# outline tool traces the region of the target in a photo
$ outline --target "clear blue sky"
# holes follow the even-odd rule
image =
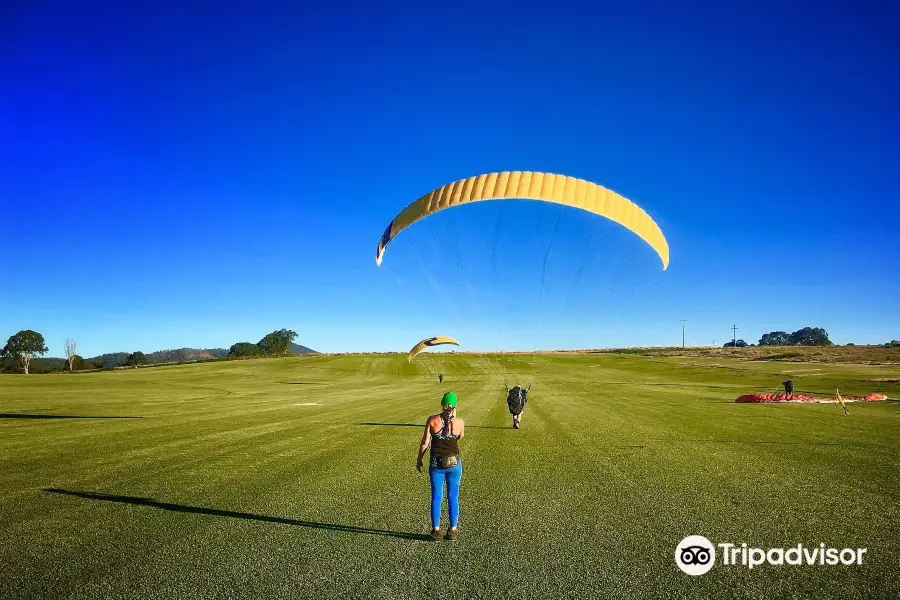
[[[900,337],[900,251],[897,244],[900,177],[900,13],[895,3],[809,2],[729,3],[502,3],[234,3],[101,3],[5,2],[0,5],[0,219],[5,246],[0,256],[0,338],[27,328],[44,333],[53,356],[62,355],[65,336],[76,337],[81,355],[183,347],[225,347],[286,326],[299,332],[298,342],[322,351],[405,350],[428,335],[457,335],[467,349],[680,344],[682,319],[688,319],[688,344],[722,344],[734,323],[748,343],[770,330],[822,326],[837,343],[879,343]],[[671,265],[665,273],[647,247],[609,222],[526,201],[449,211],[400,234],[379,270],[373,261],[377,239],[394,214],[423,193],[456,179],[503,169],[557,172],[592,180],[635,200],[657,220],[671,243]],[[454,243],[468,259],[455,265]],[[584,256],[591,256],[580,279],[575,278]],[[547,272],[540,269],[549,244]]]

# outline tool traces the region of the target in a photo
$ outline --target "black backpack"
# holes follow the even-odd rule
[[[524,389],[517,385],[513,388],[507,389],[508,393],[507,403],[510,413],[514,415],[521,414],[524,409],[526,403],[528,390]]]

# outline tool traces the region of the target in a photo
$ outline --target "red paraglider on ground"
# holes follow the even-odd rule
[[[798,394],[770,393],[754,393],[740,396],[734,401],[738,403],[759,403],[792,402],[823,403],[836,403],[839,401],[835,398],[815,397]],[[844,402],[862,402],[883,401],[887,399],[886,395],[878,393],[871,393],[863,397],[843,397]]]

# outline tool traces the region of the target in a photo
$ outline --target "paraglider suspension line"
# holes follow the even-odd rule
[[[540,323],[543,294],[548,257],[556,235],[561,218],[562,206],[560,206],[558,210],[556,222],[548,245],[543,259],[540,292],[536,328],[536,336],[540,329]],[[529,387],[533,384],[536,376],[536,370],[537,366],[536,357],[536,338],[533,347],[532,370],[532,375]]]

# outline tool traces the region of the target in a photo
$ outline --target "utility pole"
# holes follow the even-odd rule
[[[685,319],[681,319],[683,320],[680,320],[682,324],[682,348],[685,348],[685,323],[689,320]]]
[[[733,347],[736,348],[736,329],[739,328],[735,325],[732,326],[733,334]]]

